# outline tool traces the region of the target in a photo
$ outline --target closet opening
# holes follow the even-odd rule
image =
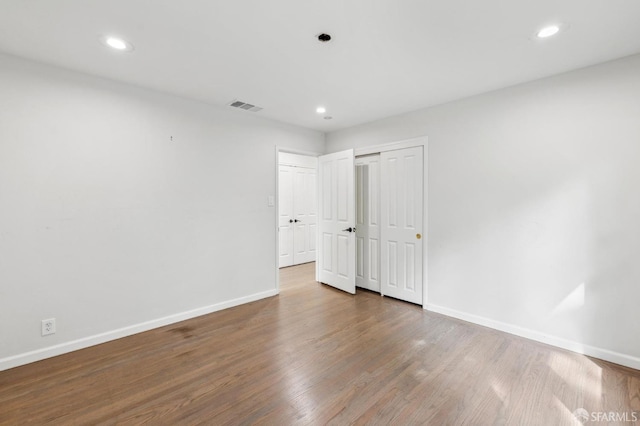
[[[414,140],[360,150],[345,150],[318,157],[319,204],[318,231],[318,252],[317,275],[320,282],[354,295],[357,288],[370,290],[388,296],[420,305],[424,304],[423,291],[426,286],[424,270],[426,252],[423,237],[425,232],[426,172],[425,142]]]
[[[359,156],[355,158],[355,182],[356,204],[356,287],[365,289],[380,293],[380,207],[380,154],[370,154],[372,155]]]

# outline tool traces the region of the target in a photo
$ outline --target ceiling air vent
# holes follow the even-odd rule
[[[235,100],[228,105],[232,107],[250,111],[253,112],[257,112],[263,109],[263,108],[247,103],[241,101]]]

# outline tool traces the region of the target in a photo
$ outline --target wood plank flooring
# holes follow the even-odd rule
[[[640,414],[640,371],[629,369],[425,311],[416,306],[360,290],[355,297],[314,282],[313,263],[281,270],[281,295],[0,373],[0,425],[48,424],[71,425],[97,424],[210,425],[263,424],[267,425],[316,424],[547,425],[578,424],[572,413],[581,407],[591,412],[622,412],[632,421],[634,412]],[[638,424],[614,421],[609,424]]]

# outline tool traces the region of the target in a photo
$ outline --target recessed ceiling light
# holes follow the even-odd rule
[[[552,25],[543,28],[536,33],[538,34],[536,34],[538,38],[547,38],[552,36],[556,34],[560,31],[560,26],[556,25]]]
[[[130,43],[123,39],[117,37],[111,36],[106,36],[101,38],[102,42],[106,45],[116,50],[123,51],[132,51],[133,47]]]
[[[326,108],[322,106],[318,106],[320,107],[317,107],[316,112],[319,114],[324,114],[326,112]]]

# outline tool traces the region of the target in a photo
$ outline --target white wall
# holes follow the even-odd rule
[[[278,152],[278,163],[281,165],[287,165],[315,169],[317,168],[317,161],[318,161],[316,156],[303,155],[286,152]]]
[[[429,163],[428,308],[440,312],[640,368],[640,211],[640,55],[613,62],[328,134],[327,152],[406,139],[422,135],[428,135]]]
[[[323,151],[324,134],[257,118],[253,113],[232,111],[0,55],[0,370],[24,363],[238,303],[275,294],[276,281],[275,207],[267,207],[267,197],[276,193],[276,145],[312,152]],[[57,334],[41,338],[40,321],[52,317],[57,318]]]

